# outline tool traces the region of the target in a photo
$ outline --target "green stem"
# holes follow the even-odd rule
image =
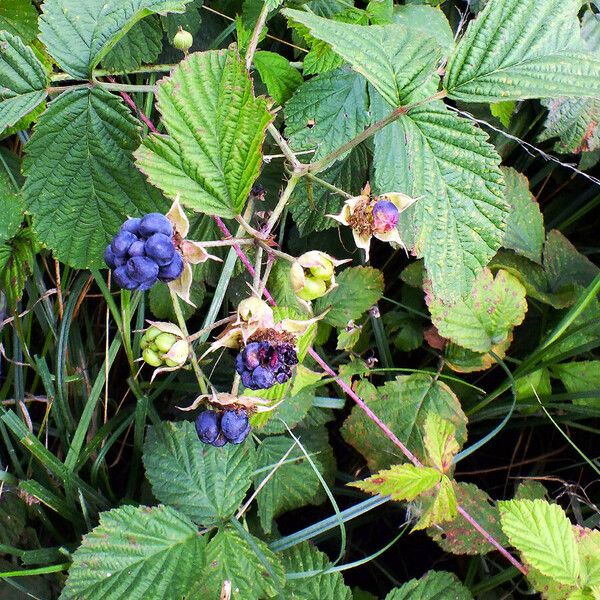
[[[352,197],[352,195],[341,189],[318,177],[310,172],[306,173],[307,178],[311,179],[323,187],[332,191],[346,198]]]
[[[190,343],[189,357],[202,394],[208,394],[208,388],[205,377],[200,367],[196,355]],[[190,338],[186,323],[179,303],[179,299],[175,293],[169,288],[173,307],[178,324],[179,327],[184,334],[187,340]]]
[[[294,172],[302,172],[305,166],[296,157],[296,156],[277,128],[272,123],[267,126],[268,131],[285,156],[292,166]]]
[[[96,81],[95,84],[109,91],[128,92],[152,92],[156,91],[155,85],[141,84],[123,84],[106,82],[102,82]]]
[[[121,76],[134,74],[158,72],[166,72],[170,71],[178,65],[176,64],[158,64],[156,65],[146,65],[137,69],[116,72],[103,69],[94,70],[92,76],[94,79],[99,77],[110,76]],[[62,81],[75,80],[70,74],[59,72],[51,75],[51,81]]]
[[[265,24],[269,9],[269,2],[264,2],[256,24],[251,37],[246,54],[246,68],[250,71],[254,54],[258,44],[260,35]]]
[[[287,185],[271,215],[267,224],[264,230],[265,237],[268,237],[273,229],[290,198],[300,178],[299,174],[293,173],[288,181]]]

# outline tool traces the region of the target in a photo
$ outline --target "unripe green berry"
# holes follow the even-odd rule
[[[158,354],[149,348],[147,348],[143,351],[142,356],[146,363],[154,367],[159,367],[162,365],[162,361]]]
[[[154,341],[154,343],[160,352],[165,353],[169,351],[173,345],[177,341],[177,337],[175,335],[168,333],[161,333]]]
[[[155,338],[161,334],[161,332],[157,327],[153,326],[150,327],[150,328],[145,331],[143,338],[145,339],[149,342],[154,340]]]
[[[177,49],[182,51],[186,53],[190,49],[193,44],[193,38],[192,34],[180,28],[174,37],[173,46]]]
[[[332,262],[323,258],[322,265],[310,267],[310,272],[315,278],[320,279],[326,281],[332,277],[334,273],[334,266]]]
[[[311,301],[324,295],[327,290],[325,281],[308,277],[305,280],[305,284],[302,290],[297,293],[298,297],[306,301]]]

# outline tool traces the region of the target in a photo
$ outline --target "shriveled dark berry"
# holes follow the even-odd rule
[[[246,411],[242,410],[230,410],[224,412],[221,421],[221,430],[224,436],[230,441],[238,438],[247,428],[249,424],[249,420]]]

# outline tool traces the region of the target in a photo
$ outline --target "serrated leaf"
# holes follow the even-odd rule
[[[433,495],[432,501],[426,504],[418,522],[413,528],[413,530],[421,530],[434,525],[453,520],[457,514],[457,501],[452,482],[446,475],[442,475],[440,482],[435,488],[427,493]]]
[[[300,448],[296,446],[291,452],[285,463],[280,466],[261,490],[257,498],[258,506],[258,513],[263,530],[270,534],[273,519],[286,512],[309,504],[320,505],[326,498],[325,492],[316,474]],[[335,461],[325,428],[303,431],[301,435],[301,442],[317,468],[327,481],[332,481],[335,470]],[[271,436],[264,439],[257,449],[257,469],[261,470],[253,477],[256,488],[295,442],[288,436]]]
[[[420,579],[412,579],[400,587],[393,590],[386,596],[385,600],[439,600],[443,599],[462,600],[472,600],[473,598],[469,590],[460,583],[454,574],[442,571],[430,571]]]
[[[218,598],[224,581],[230,581],[232,590],[231,600],[244,600],[252,598],[271,598],[277,594],[277,589],[283,587],[284,581],[284,572],[280,561],[276,555],[271,552],[264,542],[248,534],[253,543],[252,545],[231,526],[219,530],[215,537],[209,543],[206,550],[206,567],[202,576],[190,594],[190,598]],[[255,553],[257,548],[270,565],[272,571],[276,577],[275,581]]]
[[[573,526],[578,551],[580,560],[582,575],[582,583],[586,586],[593,587],[600,586],[600,530],[587,528],[578,526]]]
[[[359,74],[346,68],[340,68],[317,76],[304,83],[285,107],[286,135],[294,151],[316,150],[311,159],[315,162],[341,146],[363,131],[370,124],[369,102],[366,79]]]
[[[0,244],[14,236],[17,232],[23,220],[23,212],[24,208],[22,198],[15,188],[9,176],[4,170],[0,170]]]
[[[290,212],[297,226],[301,236],[314,232],[322,231],[338,225],[337,221],[325,215],[339,213],[345,198],[305,176],[300,180],[293,193],[289,206]],[[359,194],[365,182],[367,176],[369,159],[366,144],[360,144],[349,153],[346,158],[335,163],[325,171],[319,174],[320,178],[333,185],[353,194]]]
[[[189,0],[132,0],[124,4],[121,0],[87,0],[83,3],[79,0],[46,0],[43,6],[44,10],[39,22],[40,32],[40,39],[45,45],[48,51],[64,70],[78,80],[92,78],[92,71],[125,34],[142,18],[153,13],[174,11],[182,12]]]
[[[285,590],[288,600],[353,600],[352,591],[345,584],[340,572],[323,573],[332,566],[327,556],[307,541],[284,550],[280,556],[286,574],[316,572],[317,574],[299,579],[289,578],[286,582]]]
[[[393,500],[404,500],[411,501],[424,492],[431,489],[440,482],[441,474],[439,470],[429,467],[417,467],[412,464],[407,463],[400,465],[394,465],[388,470],[383,470],[362,481],[353,482],[348,484],[372,495],[380,494],[384,496],[390,495]]]
[[[487,135],[466,120],[449,111],[442,102],[434,102],[414,109],[375,135],[374,170],[374,193],[384,193],[390,190],[400,191],[419,200],[402,214],[399,226],[401,236],[418,257],[424,257],[428,275],[431,279],[435,295],[447,301],[455,300],[469,291],[473,281],[501,246],[509,207],[504,197],[504,184],[499,166],[500,158],[493,147],[487,142]],[[390,107],[379,96],[372,98],[374,119],[384,118],[390,111]]]
[[[566,389],[569,393],[575,394],[595,391],[594,396],[588,396],[580,398],[574,397],[570,400],[576,405],[583,406],[592,406],[597,407],[600,400],[600,361],[596,360],[588,361],[576,361],[552,366],[552,374],[560,379]]]
[[[0,7],[0,31],[6,31],[10,34],[19,36],[27,45],[34,40],[37,34],[37,27],[38,13],[30,0],[2,0]]]
[[[454,520],[441,523],[427,530],[427,534],[446,552],[461,555],[485,554],[496,549],[459,514]],[[490,534],[503,545],[508,542],[500,526],[500,517],[498,508],[487,493],[473,484],[454,482],[454,488],[458,504],[462,507]]]
[[[206,537],[199,535],[196,527],[185,517],[169,507],[161,506],[152,508],[124,506],[101,514],[99,525],[83,537],[82,543],[72,556],[73,560],[65,587],[60,595],[61,600],[123,598],[130,600],[141,600],[152,597],[168,600],[180,600],[188,591],[204,561]]]
[[[22,296],[27,278],[31,275],[36,255],[39,249],[36,238],[32,230],[28,227],[19,231],[13,238],[0,244],[0,290],[4,291],[9,306],[14,309]]]
[[[424,445],[429,462],[441,472],[446,472],[450,469],[454,456],[459,452],[460,448],[455,436],[456,429],[451,422],[434,413],[429,413],[426,417],[424,427]]]
[[[359,385],[357,392],[366,402],[373,412],[388,425],[395,435],[424,463],[426,457],[423,436],[423,429],[427,413],[433,411],[452,422],[457,428],[457,439],[461,445],[466,440],[466,424],[467,420],[455,395],[447,385],[423,373],[399,377],[378,388],[373,388],[376,395],[369,397],[369,391],[365,397],[364,384]],[[403,461],[404,457],[400,451],[365,414],[359,407],[353,407],[350,415],[343,424],[342,433],[345,440],[366,458],[370,470],[374,472],[386,468],[395,463]]]
[[[427,296],[428,306],[432,316],[432,321],[442,336],[449,339],[463,347],[476,352],[487,352],[495,345],[500,344],[506,340],[514,327],[523,321],[527,308],[525,289],[517,279],[505,271],[499,270],[494,278],[489,269],[485,269],[475,282],[470,294],[464,299],[451,306],[444,305],[439,299]]]
[[[297,69],[291,66],[288,60],[279,54],[267,51],[257,51],[254,56],[253,63],[259,74],[262,81],[267,88],[269,95],[280,105],[284,105],[297,89],[303,82],[303,77]]]
[[[315,302],[314,310],[315,314],[319,314],[331,306],[331,310],[324,316],[324,321],[336,327],[345,327],[350,320],[356,320],[380,299],[383,294],[384,287],[383,276],[381,272],[371,267],[353,267],[343,270],[336,279],[338,286],[328,294]]]
[[[537,202],[529,190],[529,183],[526,177],[511,168],[504,168],[503,172],[506,185],[505,192],[507,201],[511,209],[506,225],[506,229],[503,246],[537,263],[541,263],[542,249],[544,244],[545,234],[543,218]]]
[[[234,49],[192,54],[159,83],[157,92],[158,106],[169,136],[154,134],[148,137],[136,153],[138,167],[145,173],[149,180],[173,200],[178,194],[183,205],[194,210],[224,217],[233,217],[240,213],[261,167],[261,147],[264,140],[266,128],[272,119],[265,98],[254,98],[251,82],[244,65]]]
[[[489,102],[535,98],[551,98],[561,96],[600,96],[600,59],[588,52],[581,38],[577,14],[581,5],[580,0],[490,0],[483,11],[469,25],[465,34],[448,63],[444,84],[451,98],[472,102]]]
[[[24,188],[26,207],[33,217],[33,225],[40,241],[52,250],[56,258],[76,268],[104,267],[103,251],[120,226],[128,217],[158,210],[165,213],[167,207],[159,193],[146,184],[142,176],[133,166],[131,153],[139,143],[137,124],[117,97],[101,89],[96,88],[71,91],[60,96],[51,103],[34,128],[34,132],[27,146],[23,168],[27,178]]]
[[[417,35],[400,25],[365,26],[340,23],[305,12],[286,8],[282,14],[308,28],[312,36],[326,42],[358,72],[365,76],[392,106],[400,106],[410,94],[434,76],[437,63],[440,58],[440,50],[431,38]]]
[[[518,402],[529,400],[536,400],[537,397],[544,397],[552,393],[549,371],[544,367],[526,375],[516,378],[514,386],[515,390],[515,394]]]
[[[103,68],[114,71],[127,71],[137,69],[144,63],[153,63],[158,57],[162,49],[162,39],[163,35],[160,23],[159,16],[151,15],[135,24],[116,44],[102,60]]]
[[[516,106],[516,101],[504,101],[502,102],[495,102],[490,104],[490,111],[493,116],[499,119],[503,126],[507,128],[509,127],[511,118],[515,110]]]
[[[227,519],[236,511],[250,486],[254,463],[254,452],[251,443],[236,445],[229,444],[219,449],[203,443],[199,440],[193,423],[185,421],[176,423],[164,422],[160,429],[153,427],[149,429],[144,446],[143,458],[147,476],[152,486],[153,494],[158,500],[175,508],[197,523],[207,526]]]
[[[453,50],[455,44],[454,39],[454,33],[443,11],[436,7],[419,4],[413,5],[406,5],[394,6],[392,20],[393,22],[404,26],[418,34],[433,38],[443,51],[443,55],[446,56]]]
[[[503,359],[513,340],[513,336],[511,332],[506,339],[499,344],[491,346],[490,352],[481,353],[473,351],[453,343],[446,343],[444,357],[447,365],[456,372],[465,373],[475,372],[489,369],[493,365],[497,364],[497,359],[490,353],[493,352],[496,357]]]
[[[561,583],[572,585],[576,585],[580,574],[580,564],[574,536],[571,529],[571,524],[560,506],[541,500],[514,500],[499,502],[502,527],[512,545],[518,549],[526,561],[542,573]]]
[[[46,89],[49,82],[49,77],[43,65],[37,58],[31,48],[27,47],[19,37],[5,31],[0,31],[0,133],[7,128],[16,124],[19,120],[32,111],[44,100],[47,95]]]

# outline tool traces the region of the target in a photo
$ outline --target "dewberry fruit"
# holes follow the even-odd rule
[[[139,233],[139,226],[142,218],[130,218],[126,221],[125,221],[121,227],[121,231],[127,231],[132,233],[137,236]]]
[[[156,233],[161,233],[169,237],[171,237],[173,233],[173,228],[171,223],[162,213],[150,213],[142,217],[139,226],[140,234],[144,237],[148,238]]]
[[[173,46],[178,49],[186,53],[190,49],[193,44],[193,39],[192,34],[180,27],[178,31],[175,35],[173,39]]]
[[[123,257],[127,254],[131,245],[136,241],[137,241],[137,237],[133,233],[126,231],[120,231],[113,239],[111,243],[111,249],[115,256]]]
[[[143,256],[145,253],[145,245],[144,241],[140,240],[135,240],[137,241],[133,242],[129,248],[128,253],[130,257],[137,256]]]
[[[172,261],[176,251],[171,237],[161,233],[156,233],[148,238],[145,243],[145,251],[146,255],[154,260],[159,267],[168,265]]]
[[[236,359],[236,370],[241,376],[242,384],[248,389],[267,389],[278,383],[284,383],[290,379],[292,375],[291,367],[298,363],[296,352],[292,344],[286,343],[274,344],[267,341],[260,342],[250,342],[240,353]]]
[[[201,441],[205,443],[212,444],[217,440],[221,432],[220,424],[221,418],[220,414],[211,410],[206,410],[199,414],[196,420],[195,425],[197,433]]]
[[[128,277],[127,271],[127,267],[124,265],[116,268],[113,272],[113,276],[114,280],[118,287],[128,290],[134,290],[139,284]]]
[[[247,427],[235,438],[230,438],[229,441],[232,444],[239,444],[243,442],[251,431],[251,427],[249,423],[248,423]]]
[[[372,228],[375,233],[387,233],[393,230],[397,225],[399,217],[399,211],[395,204],[386,200],[378,200],[373,207],[372,214],[373,219]]]
[[[159,268],[157,264],[150,258],[143,256],[135,256],[130,258],[126,266],[127,274],[130,279],[140,284],[147,283],[151,281],[154,282],[158,276]]]
[[[230,441],[236,440],[249,429],[249,420],[246,411],[242,410],[229,410],[224,412],[221,421],[221,430],[224,436]],[[243,436],[245,438],[247,434]]]
[[[168,282],[172,281],[176,279],[180,276],[183,271],[184,265],[183,260],[180,254],[176,251],[171,262],[164,266],[160,267],[158,274],[159,279],[164,282]]]

